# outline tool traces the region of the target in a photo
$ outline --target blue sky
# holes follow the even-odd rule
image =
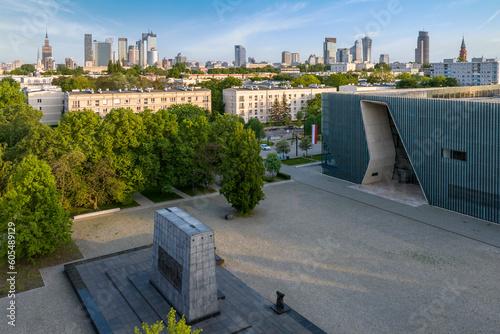
[[[251,1],[235,0],[184,1],[154,0],[145,1],[49,0],[1,0],[0,5],[0,62],[11,62],[17,59],[30,63],[35,62],[38,47],[43,45],[46,26],[56,63],[64,62],[64,58],[71,57],[82,65],[84,33],[92,33],[94,39],[103,40],[107,37],[115,37],[115,50],[118,37],[126,37],[130,45],[139,39],[142,33],[150,30],[158,35],[158,46],[160,57],[174,58],[179,51],[190,60],[204,61],[211,60],[234,61],[234,44],[244,45],[248,56],[255,57],[257,61],[280,62],[282,51],[299,52],[302,62],[312,53],[322,57],[322,43],[325,37],[337,37],[337,47],[349,47],[366,32],[373,40],[372,56],[376,61],[381,53],[389,53],[391,61],[413,61],[418,31],[424,29],[429,32],[431,49],[430,53],[431,61],[440,61],[444,58],[458,57],[462,34],[464,34],[469,58],[475,56],[500,57],[500,2],[496,0],[453,0],[449,1],[407,0],[282,1],[262,0]]]

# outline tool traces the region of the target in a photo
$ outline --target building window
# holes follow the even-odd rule
[[[125,101],[125,104],[129,104],[130,102],[129,98],[128,100],[127,98]]]
[[[442,158],[458,160],[462,161],[466,161],[466,152],[453,150],[447,149],[442,149],[441,151],[442,155],[441,154]]]
[[[37,99],[37,103],[41,103],[42,101],[42,99]]]
[[[75,108],[79,108],[80,106],[80,101],[73,101],[72,103],[72,107]]]
[[[191,103],[192,99],[191,97],[188,97],[188,103]]]
[[[155,103],[155,98],[151,98],[151,103]]]
[[[144,100],[144,104],[148,104],[148,100],[146,97]]]
[[[103,100],[102,103],[103,105],[107,105],[107,100]]]
[[[88,106],[91,106],[92,104],[92,100],[88,100],[87,103]]]
[[[96,100],[95,102],[95,106],[99,106],[99,100]]]
[[[141,107],[139,105],[136,109],[137,111],[141,111]]]
[[[239,101],[244,101],[244,96],[240,96],[239,99]]]
[[[137,99],[137,103],[141,103],[141,99]]]
[[[115,99],[114,102],[114,104],[120,104],[121,102],[121,100],[119,99]]]
[[[39,110],[42,111],[42,107],[39,107]]]
[[[185,101],[185,97],[181,97],[181,102],[184,102]]]
[[[175,102],[176,98],[175,97],[171,97],[170,100],[170,102]]]

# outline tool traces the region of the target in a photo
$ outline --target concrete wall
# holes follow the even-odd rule
[[[396,153],[392,134],[388,117],[387,105],[384,103],[376,103],[365,101],[361,101],[361,108],[369,156],[370,158],[362,183],[366,184],[378,182],[392,177],[393,170],[396,157]]]

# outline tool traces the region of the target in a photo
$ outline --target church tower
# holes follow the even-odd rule
[[[464,40],[464,36],[462,39],[461,49],[460,47],[460,49],[459,58],[465,62],[467,61],[467,53],[465,44]]]

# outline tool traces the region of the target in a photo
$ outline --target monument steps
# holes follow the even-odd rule
[[[107,275],[128,304],[143,324],[144,323],[152,324],[158,321],[162,319],[149,304],[145,298],[141,294],[137,288],[128,280],[127,276],[123,276],[123,270],[119,269],[113,269],[106,272]]]

